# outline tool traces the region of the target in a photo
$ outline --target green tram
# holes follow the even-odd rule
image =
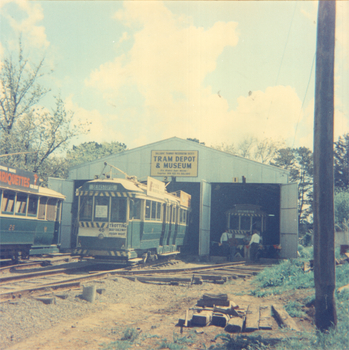
[[[144,261],[149,258],[155,258],[179,253],[180,246],[184,245],[187,233],[191,196],[183,191],[179,191],[175,193],[167,193],[164,182],[148,177],[147,183],[142,183],[133,178],[126,175],[126,179],[116,178],[95,179],[87,182],[75,191],[78,197],[78,219],[79,223],[76,254],[83,256],[92,256],[98,259],[110,259],[124,263]]]
[[[58,240],[62,201],[66,198],[63,195],[55,191],[35,185],[37,178],[36,174],[17,169],[0,166],[0,255],[1,259],[11,259],[16,261],[27,258],[31,255],[37,255],[54,253],[59,251],[57,244]]]

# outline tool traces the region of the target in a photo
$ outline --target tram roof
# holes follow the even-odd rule
[[[124,188],[125,190],[133,192],[138,192],[142,194],[146,194],[147,192],[147,184],[139,182],[133,182],[132,180],[119,178],[108,178],[104,179],[99,179],[91,180],[87,182],[78,189],[76,190],[79,191],[83,191],[88,189],[84,189],[84,186],[89,186],[86,184],[102,184],[100,183],[109,184],[121,184]],[[180,202],[180,195],[179,197],[177,193],[174,193],[164,192],[162,198],[165,199],[172,201],[176,201]],[[150,193],[149,197],[153,197]],[[105,190],[100,190],[103,191]]]
[[[8,186],[5,186],[1,185],[0,190],[9,190],[11,191],[24,193],[43,196],[50,197],[52,197],[61,199],[65,199],[67,197],[66,196],[60,193],[48,188],[42,187],[38,187],[38,189],[36,190],[32,190],[28,189],[28,190],[23,189],[19,189]]]
[[[144,189],[144,185],[140,183],[138,183],[138,185],[132,181],[127,179],[117,178],[110,178],[106,179],[97,179],[86,182],[89,184],[94,183],[98,184],[99,183],[119,184],[121,184],[125,189],[126,190],[134,192],[141,192],[143,193],[146,188],[146,185]]]
[[[49,197],[53,197],[57,198],[64,199],[67,197],[62,194],[51,189],[42,187],[39,187],[39,194],[42,195]]]

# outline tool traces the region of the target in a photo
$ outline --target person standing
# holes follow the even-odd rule
[[[261,239],[259,231],[255,230],[253,230],[253,234],[249,243],[250,253],[250,259],[255,262],[257,261],[257,254]]]
[[[219,246],[223,246],[224,252],[227,256],[228,261],[233,261],[235,251],[235,247],[233,245],[233,235],[227,228],[222,234],[220,240]]]

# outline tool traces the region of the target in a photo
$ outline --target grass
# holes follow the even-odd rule
[[[210,346],[207,350],[264,350],[271,349],[278,341],[274,339],[268,339],[264,338],[260,335],[242,335],[240,334],[236,336],[231,335],[224,333],[222,334],[218,334],[215,338],[215,340],[220,339],[224,342],[220,345],[214,345]]]
[[[301,302],[297,301],[290,301],[285,308],[292,317],[305,317],[303,309],[306,305],[313,304],[315,299],[314,288],[314,276],[312,272],[304,272],[302,268],[304,262],[312,258],[312,250],[309,248],[299,247],[300,259],[285,261],[273,267],[266,269],[257,276],[254,280],[254,290],[250,292],[252,295],[259,296],[278,294],[291,290],[308,288],[312,293]],[[349,350],[349,290],[347,289],[339,293],[336,291],[337,326],[327,332],[303,332],[293,337],[286,337],[275,344],[267,344],[264,339],[257,338],[246,345],[245,350],[260,350],[264,349],[287,350],[291,349],[298,350]],[[349,263],[344,264],[336,267],[336,289],[349,283]],[[234,340],[226,339],[224,349],[242,349],[236,344],[236,340],[243,341],[239,337]],[[340,258],[338,249],[336,252],[336,259]],[[257,341],[262,342],[259,345]]]
[[[101,346],[102,346],[101,350],[125,350],[130,349],[130,348],[133,344],[134,341],[138,338],[139,334],[139,333],[136,328],[131,328],[127,327],[123,332],[119,340],[114,341],[108,344],[103,343]]]
[[[306,313],[302,310],[303,306],[304,305],[296,301],[290,301],[285,307],[286,310],[291,317],[297,317],[301,318],[302,317],[306,317]]]
[[[223,345],[215,345],[208,348],[211,350],[228,350],[232,349],[259,350],[269,349],[282,350],[287,350],[291,349],[298,350],[349,350],[349,290],[347,289],[339,293],[336,291],[337,326],[327,332],[304,332],[298,333],[291,337],[287,336],[285,329],[285,337],[273,343],[259,335],[243,336],[244,335],[232,336],[225,334],[217,336],[223,341]],[[255,277],[252,284],[254,288],[249,294],[260,297],[279,294],[298,289],[309,289],[310,295],[302,300],[294,301],[290,301],[285,307],[286,311],[293,317],[305,317],[304,307],[314,303],[315,299],[314,280],[314,275],[312,271],[306,272],[303,271],[303,263],[308,261],[313,258],[313,254],[312,247],[305,247],[299,246],[300,257],[296,259],[284,261],[277,265],[265,269]],[[349,283],[349,263],[344,264],[336,267],[336,289]],[[340,259],[339,250],[336,250],[336,258]]]
[[[173,341],[171,342],[167,341],[167,339],[163,339],[159,344],[158,342],[158,349],[180,350],[184,350],[188,349],[188,345],[192,345],[195,341],[196,338],[194,333],[190,332],[187,336],[179,336],[178,334],[174,333],[173,334]]]
[[[295,259],[291,260],[288,260],[281,263],[270,268],[265,269],[257,275],[253,282],[255,289],[249,294],[260,297],[271,295],[280,294],[286,291],[297,289],[301,289],[314,288],[314,275],[312,271],[304,273],[302,269],[303,263],[303,259]]]
[[[349,290],[347,289],[339,293],[335,291],[338,322],[336,328],[323,333],[319,332],[298,332],[289,337],[287,330],[279,330],[284,333],[284,338],[276,340],[264,338],[260,334],[244,335],[230,335],[226,333],[217,335],[215,340],[221,339],[221,344],[213,344],[207,350],[289,350],[349,350]],[[303,263],[313,257],[311,248],[299,247],[300,258],[296,260],[288,260],[272,267],[264,269],[261,273],[256,276],[253,282],[254,290],[250,292],[252,295],[259,296],[278,294],[292,290],[308,288],[310,295],[302,300],[290,301],[285,308],[292,317],[305,317],[304,307],[315,302],[314,287],[314,277],[313,272],[303,272]],[[178,334],[174,333],[172,342],[165,339],[159,340],[155,347],[151,349],[186,350],[194,347],[190,346],[195,343],[195,333],[190,333],[183,337]],[[129,349],[137,339],[138,333],[135,329],[126,329],[120,339],[105,346],[103,350]],[[336,267],[336,289],[349,283],[349,263]],[[336,258],[339,258],[339,252],[336,250]]]

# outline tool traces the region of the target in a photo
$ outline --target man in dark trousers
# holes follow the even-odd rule
[[[253,234],[250,241],[249,245],[250,249],[250,259],[255,262],[257,261],[257,254],[261,239],[259,231],[255,230],[253,230]]]
[[[232,262],[235,254],[235,248],[233,244],[233,234],[227,228],[222,234],[220,240],[219,246],[223,246],[224,252],[227,256],[227,260]]]

